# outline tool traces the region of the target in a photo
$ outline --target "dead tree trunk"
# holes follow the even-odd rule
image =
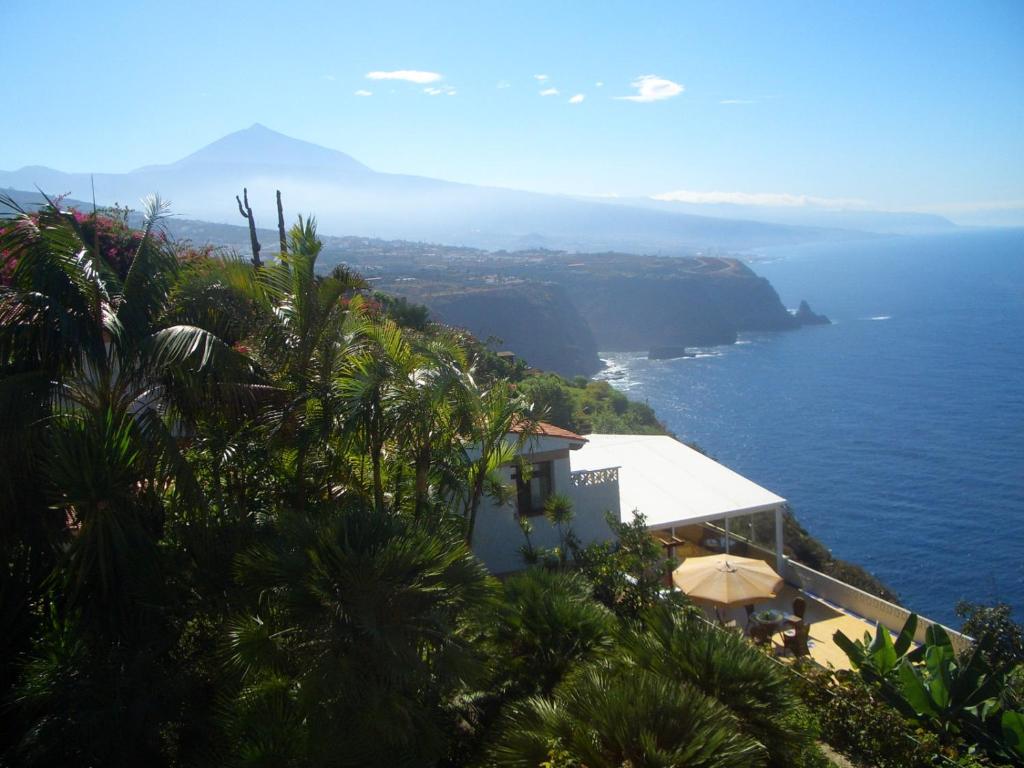
[[[247,192],[247,188],[243,188],[244,209],[243,206],[243,200],[236,195],[236,199],[239,211],[243,218],[247,219],[250,237],[252,254],[252,261],[255,267],[261,267],[260,253],[261,247],[257,237],[255,221],[253,213],[248,201]]]
[[[280,254],[284,255],[287,251],[287,243],[281,193],[278,189],[276,195],[278,222],[278,226],[280,246]]]

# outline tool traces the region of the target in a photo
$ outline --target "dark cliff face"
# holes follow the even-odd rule
[[[656,346],[706,346],[735,343],[739,331],[785,330],[797,327],[797,323],[784,307],[769,282],[748,271],[744,274],[723,277],[705,276],[679,277],[624,277],[612,279],[585,276],[566,285],[568,293],[589,325],[600,348],[612,350],[641,350]]]
[[[502,340],[501,348],[510,350],[533,366],[571,377],[578,375],[591,376],[602,368],[593,334],[561,286],[550,284],[527,283],[512,286],[437,295],[422,299],[438,319],[446,323],[466,328],[483,341],[494,335]]]
[[[479,338],[500,337],[504,348],[512,351],[533,366],[570,376],[594,374],[602,367],[597,354],[599,349],[620,351],[671,350],[735,343],[738,332],[791,330],[803,323],[786,310],[771,284],[736,259],[717,257],[678,258],[639,257],[617,254],[564,255],[545,252],[508,256],[503,260],[461,259],[457,268],[442,269],[432,265],[403,278],[379,284],[384,291],[399,294],[428,306],[436,319],[466,328]]]

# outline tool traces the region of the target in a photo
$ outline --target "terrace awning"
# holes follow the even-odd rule
[[[636,509],[645,515],[648,529],[662,529],[781,509],[786,503],[784,499],[671,437],[661,436],[590,434],[586,444],[571,455],[572,471],[619,467],[620,507],[625,518]]]

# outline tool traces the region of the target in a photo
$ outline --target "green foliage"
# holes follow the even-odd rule
[[[645,610],[638,622],[622,632],[618,642],[633,665],[663,678],[693,687],[721,703],[735,718],[741,730],[766,748],[769,766],[791,766],[802,764],[805,754],[813,751],[814,731],[807,727],[808,719],[789,674],[753,646],[741,635],[725,631],[683,611],[660,605]]]
[[[1012,619],[1010,606],[1004,603],[1000,603],[990,606],[960,600],[956,606],[956,614],[964,620],[961,631],[974,639],[986,649],[983,653],[986,662],[994,668],[1007,670],[1024,663],[1024,628]]]
[[[256,267],[231,255],[174,244],[159,231],[164,208],[154,200],[139,231],[120,214],[109,224],[51,206],[32,216],[16,211],[0,233],[0,459],[0,765],[458,765],[479,762],[562,765],[815,765],[813,720],[793,698],[779,668],[735,637],[710,628],[661,594],[668,564],[639,517],[628,523],[609,520],[618,541],[581,548],[572,533],[572,504],[556,493],[544,510],[561,539],[545,565],[496,584],[468,548],[483,498],[508,493],[500,478],[541,414],[578,431],[664,432],[648,407],[631,403],[607,384],[525,375],[525,364],[498,357],[464,334],[429,322],[421,308],[385,298],[367,299],[363,279],[345,269],[317,275],[321,245],[314,218],[299,217],[281,260]],[[960,684],[945,650],[937,649],[931,668],[913,669],[916,700],[932,720],[946,718],[941,688]],[[1019,742],[1021,720],[1005,696],[977,716],[1013,749]],[[976,700],[950,693],[961,709]]]
[[[666,579],[672,567],[672,561],[667,558],[661,546],[648,532],[644,516],[636,511],[629,522],[621,522],[611,513],[606,513],[606,521],[615,536],[613,541],[593,543],[574,552],[574,563],[584,577],[590,582],[595,598],[623,618],[636,618],[643,611],[661,601]],[[673,592],[670,599],[681,599],[678,592]]]
[[[375,291],[373,297],[380,305],[383,312],[401,327],[421,332],[427,330],[430,320],[430,310],[425,306],[408,301],[405,297],[397,297]]]
[[[763,746],[738,730],[727,709],[695,688],[619,664],[590,667],[560,687],[551,699],[535,697],[511,709],[501,727],[501,736],[490,752],[487,764],[509,768],[532,768],[543,764],[577,768],[610,768],[684,765],[704,768],[751,767],[767,765]]]
[[[1001,672],[990,667],[984,659],[993,638],[988,636],[958,660],[947,632],[939,625],[929,625],[923,646],[912,648],[918,618],[911,614],[894,644],[887,629],[879,625],[874,640],[852,641],[837,630],[834,640],[846,653],[865,681],[877,687],[883,697],[906,717],[915,719],[937,734],[944,743],[953,744],[962,739],[976,743],[995,757],[1024,759],[1018,713],[1002,708],[1001,694],[1005,687],[1005,679]]]
[[[230,739],[225,760],[245,755],[245,762],[350,765],[389,765],[436,760],[446,749],[441,705],[466,681],[481,673],[481,663],[461,630],[464,612],[483,601],[490,591],[489,576],[465,546],[457,527],[428,531],[425,526],[375,514],[370,507],[358,506],[312,517],[286,516],[277,521],[266,543],[249,550],[237,558],[238,579],[255,596],[256,613],[239,615],[229,630],[229,660],[239,685],[226,711],[226,729]]]
[[[940,762],[944,753],[938,738],[905,718],[879,695],[876,690],[855,673],[827,671],[810,663],[801,667],[798,680],[801,697],[815,714],[820,725],[822,739],[836,749],[859,763],[880,768],[928,768]]]
[[[569,381],[555,374],[546,373],[527,377],[517,385],[527,400],[533,404],[531,413],[535,418],[547,421],[582,434],[599,433],[666,434],[667,430],[657,419],[653,411],[648,405],[631,401],[605,381],[590,381],[579,378]]]
[[[548,694],[572,668],[607,651],[612,641],[615,620],[608,610],[593,600],[587,582],[576,574],[539,568],[533,568],[505,579],[501,599],[478,617],[499,669],[500,687],[521,695],[537,693]]]

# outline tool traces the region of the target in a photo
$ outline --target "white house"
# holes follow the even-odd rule
[[[516,463],[501,468],[503,482],[516,489],[513,502],[500,507],[489,499],[481,503],[472,547],[494,573],[505,573],[525,567],[519,550],[526,541],[517,519],[521,515],[530,518],[534,547],[554,547],[559,541],[557,530],[543,516],[544,501],[553,493],[565,494],[574,504],[573,531],[583,544],[612,538],[605,518],[607,511],[627,522],[635,511],[642,512],[651,531],[671,530],[716,521],[727,527],[729,519],[767,511],[775,516],[775,552],[782,552],[781,516],[786,501],[675,439],[666,436],[593,434],[585,437],[541,421],[521,452],[522,459],[533,467],[528,480],[520,479]],[[729,547],[729,537],[722,535],[722,549]]]
[[[611,539],[612,534],[605,520],[606,511],[620,517],[620,501],[617,466],[577,469],[575,456],[587,445],[589,439],[564,429],[541,422],[526,441],[521,454],[523,462],[532,465],[528,480],[520,477],[518,462],[506,465],[500,471],[502,481],[515,489],[513,501],[501,507],[489,498],[484,499],[478,512],[472,548],[493,573],[500,574],[518,570],[526,566],[519,551],[526,541],[518,520],[520,516],[528,518],[534,528],[531,537],[534,547],[555,547],[559,542],[558,531],[543,516],[544,502],[554,493],[563,494],[572,501],[575,515],[572,525],[575,534],[583,544]]]
[[[534,529],[531,536],[534,547],[553,547],[559,543],[558,530],[543,517],[544,502],[553,492],[567,495],[574,505],[573,531],[583,544],[612,539],[605,517],[609,510],[622,521],[631,520],[633,511],[643,513],[649,532],[663,543],[667,554],[677,560],[722,552],[762,558],[774,566],[786,583],[773,605],[784,610],[798,596],[806,603],[813,657],[836,667],[848,666],[845,654],[831,641],[835,629],[856,637],[880,624],[897,634],[910,611],[792,560],[784,554],[783,517],[786,500],[669,436],[591,434],[584,436],[541,422],[522,448],[519,458],[533,466],[528,479],[519,478],[519,460],[501,468],[502,480],[516,491],[511,501],[503,506],[485,498],[478,513],[472,548],[493,573],[501,575],[526,567],[520,551],[525,542],[517,517],[528,516]],[[970,639],[950,630],[952,641],[958,649],[966,648]],[[930,621],[921,616],[915,639],[921,643]],[[733,609],[738,622],[746,621],[742,609]]]

